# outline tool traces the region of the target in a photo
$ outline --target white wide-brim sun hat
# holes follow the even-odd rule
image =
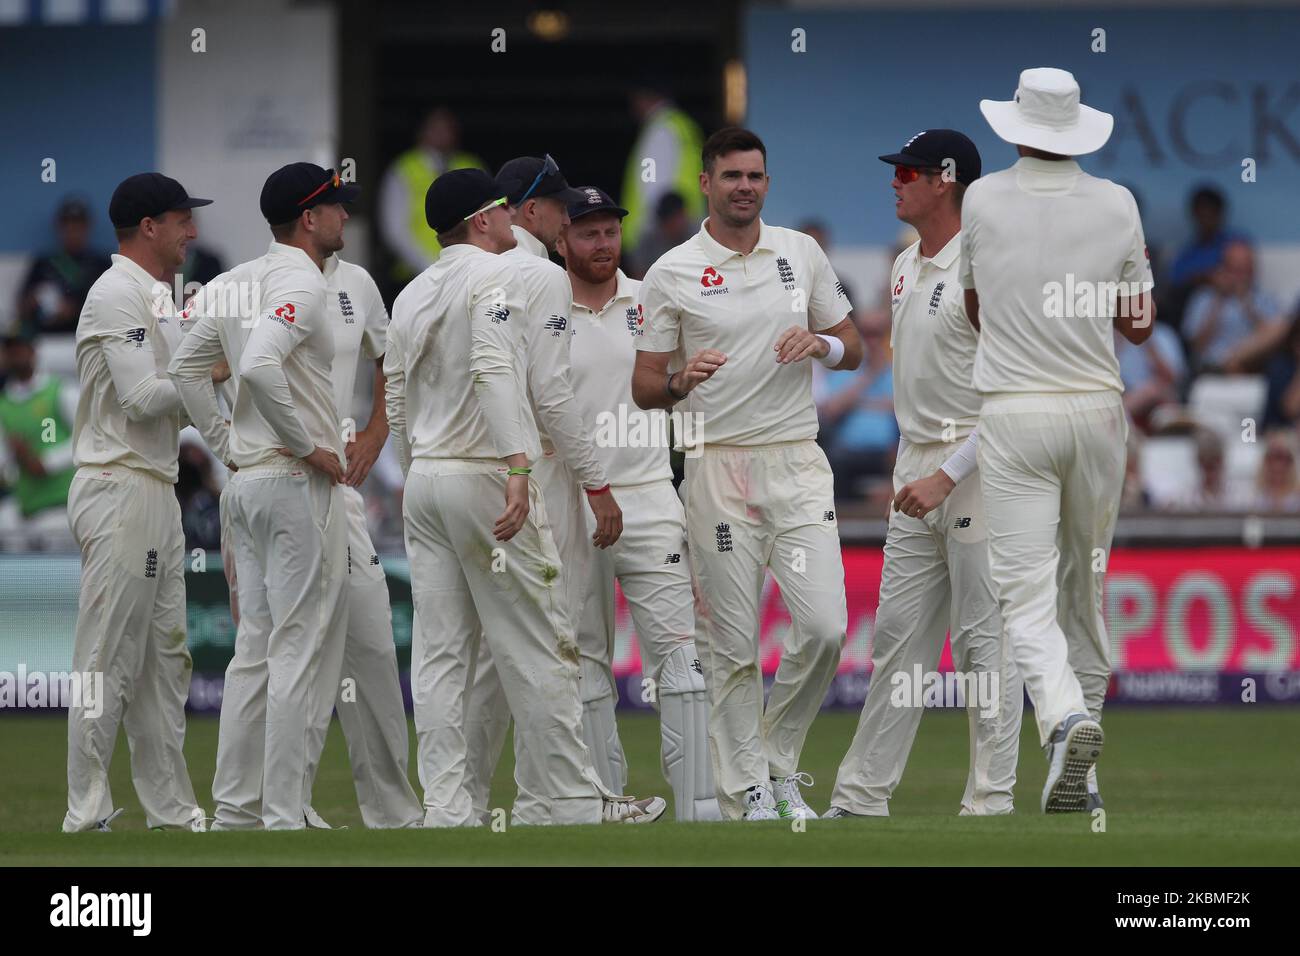
[[[1010,101],[981,100],[980,110],[996,134],[1004,141],[1067,156],[1077,156],[1094,152],[1104,146],[1113,131],[1114,116],[1080,103],[1080,87],[1070,72],[1054,68],[1033,68],[1022,71],[1014,99]]]

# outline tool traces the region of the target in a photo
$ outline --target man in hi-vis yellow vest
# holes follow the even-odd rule
[[[379,224],[383,240],[396,259],[392,277],[403,284],[435,262],[441,250],[436,234],[428,227],[425,217],[425,195],[431,183],[445,171],[461,168],[486,168],[478,157],[459,148],[460,126],[455,114],[444,106],[431,111],[421,123],[415,146],[397,157],[385,173],[380,190]]]
[[[629,211],[623,221],[624,254],[634,250],[654,227],[655,211],[661,198],[669,192],[676,192],[683,200],[688,219],[693,229],[705,216],[705,202],[699,182],[703,136],[698,125],[660,90],[652,87],[640,87],[631,94],[631,108],[642,124],[626,165],[620,203]]]

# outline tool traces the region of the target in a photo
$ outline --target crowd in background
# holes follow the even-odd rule
[[[1209,185],[1193,191],[1188,204],[1191,238],[1170,255],[1149,235],[1159,315],[1152,338],[1140,348],[1114,336],[1130,422],[1129,456],[1123,508],[1199,512],[1300,512],[1297,425],[1300,420],[1300,303],[1280,303],[1256,285],[1256,252],[1247,233],[1232,223],[1224,194]],[[0,542],[11,551],[67,547],[66,497],[73,470],[70,436],[78,396],[72,335],[88,290],[110,263],[108,253],[90,246],[92,212],[86,201],[70,196],[57,207],[52,248],[37,250],[17,289],[0,289],[0,295],[14,296],[12,318],[0,354]],[[846,513],[883,514],[893,493],[891,475],[899,434],[894,416],[889,291],[865,289],[848,276],[844,280],[865,345],[866,360],[853,372],[814,368],[814,396],[821,421],[821,442],[835,471],[837,497]],[[630,157],[621,201],[638,212],[625,239],[624,271],[639,278],[658,257],[696,232],[703,212],[685,188],[689,156],[698,154],[699,128],[663,94],[646,89],[634,94],[631,103],[641,131]],[[423,183],[450,168],[483,165],[475,155],[461,149],[455,116],[440,108],[423,121],[412,149],[394,159],[381,185],[378,213],[390,293],[438,256],[436,239],[411,210],[423,204]],[[219,546],[218,500],[225,473],[195,437],[182,442],[178,486],[188,547]],[[367,490],[378,540],[400,537],[400,470],[381,459]],[[193,243],[179,285],[207,282],[225,269],[215,254]],[[794,226],[813,235],[834,259],[827,228],[813,219]],[[646,184],[637,174],[642,156],[653,155],[662,175]],[[902,232],[891,258],[916,239],[910,229]]]

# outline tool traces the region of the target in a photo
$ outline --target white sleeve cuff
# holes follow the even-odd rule
[[[977,469],[978,430],[973,430],[967,438],[958,448],[941,466],[941,470],[951,478],[954,484],[958,484]]]

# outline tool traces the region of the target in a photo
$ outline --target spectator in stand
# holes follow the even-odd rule
[[[856,311],[855,320],[864,339],[866,357],[861,369],[833,371],[824,377],[817,409],[823,434],[822,441],[835,477],[836,498],[855,497],[862,478],[872,475],[888,475],[891,471],[899,437],[893,404],[892,357],[888,344],[890,313],[882,308]]]
[[[1296,437],[1294,432],[1287,430],[1276,430],[1266,434],[1265,449],[1256,481],[1255,495],[1252,504],[1254,510],[1277,513],[1300,511],[1300,480],[1297,476],[1296,455]]]
[[[663,195],[658,201],[655,211],[653,228],[637,249],[633,260],[634,278],[640,278],[663,254],[681,244],[692,236],[699,224],[689,218],[683,198],[679,193],[672,191]]]
[[[1293,426],[1300,422],[1300,305],[1297,305],[1294,315],[1277,350],[1269,359],[1265,367],[1268,389],[1263,424],[1264,429],[1280,426]]]
[[[1114,345],[1124,389],[1124,406],[1137,428],[1144,433],[1148,432],[1148,418],[1153,410],[1163,404],[1180,402],[1186,375],[1186,364],[1177,334],[1166,324],[1156,321],[1151,338],[1141,347],[1132,344],[1116,331]]]
[[[1234,503],[1229,501],[1226,487],[1223,443],[1218,435],[1209,429],[1200,429],[1196,436],[1196,461],[1200,473],[1197,486],[1186,494],[1164,504],[1166,508],[1185,511],[1220,511],[1232,509]]]
[[[20,289],[18,304],[19,332],[74,333],[90,287],[112,263],[107,255],[90,248],[91,214],[87,203],[77,198],[65,198],[59,206],[54,220],[58,249],[35,259]]]
[[[182,524],[187,551],[197,547],[206,550],[219,550],[221,543],[219,506],[220,490],[213,474],[213,460],[201,446],[191,441],[182,441],[179,448],[178,477],[175,488],[182,515]]]
[[[1244,235],[1226,229],[1226,200],[1222,192],[1214,185],[1203,185],[1192,192],[1189,209],[1195,236],[1177,255],[1171,268],[1167,286],[1169,290],[1159,310],[1176,329],[1181,329],[1186,306],[1192,294],[1202,287],[1210,284],[1228,243],[1235,240],[1245,240]]]
[[[30,536],[29,547],[42,548],[50,536],[70,537],[66,507],[69,488],[74,475],[72,430],[78,399],[77,386],[52,375],[37,373],[36,348],[27,335],[13,335],[4,340],[4,357],[9,373],[0,401],[0,432],[16,470],[13,492],[23,529]]]
[[[1254,252],[1246,241],[1234,240],[1224,245],[1221,263],[1215,269],[1210,283],[1197,291],[1189,301],[1183,323],[1183,331],[1196,371],[1241,374],[1259,370],[1264,359],[1285,333],[1285,326],[1274,298],[1256,288]]]

